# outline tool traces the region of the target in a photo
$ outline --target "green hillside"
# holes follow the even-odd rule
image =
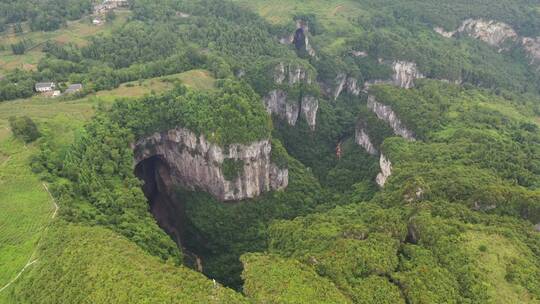
[[[540,5],[530,0],[435,1],[399,0],[166,0],[91,1],[87,0],[0,0],[0,303],[416,303],[540,303],[540,41]],[[53,82],[61,96],[36,91],[39,82]],[[68,86],[81,83],[82,89],[70,94]]]

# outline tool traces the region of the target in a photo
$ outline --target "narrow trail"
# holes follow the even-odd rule
[[[59,207],[54,198],[50,192],[46,184],[42,183],[45,190],[48,194],[55,208],[54,212],[51,216],[49,223],[46,224],[40,236],[36,246],[33,252],[25,265],[17,274],[12,280],[2,287],[0,289],[0,293],[6,289],[14,283],[24,272],[27,268],[38,261],[38,259],[34,258],[37,252],[41,242],[42,237],[48,228],[53,219],[56,218]]]

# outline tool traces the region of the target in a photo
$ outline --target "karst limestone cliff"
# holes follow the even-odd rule
[[[531,64],[540,64],[540,37],[520,37],[516,31],[508,24],[494,20],[476,19],[468,19],[463,21],[460,27],[453,31],[448,32],[439,27],[435,27],[434,30],[441,35],[448,38],[456,36],[456,34],[464,34],[485,42],[494,47],[498,47],[501,51],[505,48],[505,44],[509,42],[522,47],[528,55],[531,60]]]
[[[363,123],[358,123],[355,130],[355,142],[366,150],[366,152],[372,155],[376,155],[379,153],[378,152],[371,140],[369,136]]]
[[[368,97],[367,107],[371,110],[376,114],[378,118],[386,122],[393,130],[395,134],[400,136],[408,140],[414,141],[415,139],[414,132],[406,128],[397,115],[390,106],[385,105],[381,103],[376,100],[375,96],[372,95]]]
[[[160,177],[174,185],[178,185],[189,189],[206,191],[221,201],[229,201],[246,199],[256,197],[267,191],[285,189],[288,184],[288,169],[278,167],[271,162],[271,143],[267,139],[254,142],[248,145],[232,144],[225,148],[210,142],[202,135],[197,135],[189,130],[182,128],[177,128],[155,134],[138,140],[133,147],[136,164],[156,156],[167,168],[168,176]],[[223,163],[227,160],[232,161],[239,165],[239,169],[235,177],[229,180],[225,176]]]
[[[299,65],[279,63],[275,68],[273,72],[273,78],[274,82],[279,88],[270,91],[263,99],[267,112],[277,116],[284,120],[291,126],[295,126],[299,118],[303,116],[311,130],[315,130],[317,114],[319,106],[319,102],[316,97],[309,95],[305,95],[295,98],[291,98],[287,92],[287,87],[292,87],[298,83],[312,84],[312,80],[305,68]]]

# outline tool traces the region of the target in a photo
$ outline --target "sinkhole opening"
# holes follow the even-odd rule
[[[191,245],[194,239],[198,239],[198,236],[192,234],[192,230],[188,228],[188,221],[186,217],[185,207],[185,203],[179,195],[176,190],[177,185],[173,181],[170,168],[161,156],[153,156],[138,163],[135,169],[135,173],[138,178],[143,181],[142,189],[150,205],[150,211],[156,220],[158,224],[176,243],[182,250],[184,256],[183,260],[185,265],[201,272],[203,271],[202,261],[199,256],[205,252],[199,252],[201,247]]]

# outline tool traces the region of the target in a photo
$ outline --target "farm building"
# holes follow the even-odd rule
[[[43,92],[49,92],[54,90],[56,86],[54,82],[41,82],[35,84],[35,91],[38,92],[42,93]]]

